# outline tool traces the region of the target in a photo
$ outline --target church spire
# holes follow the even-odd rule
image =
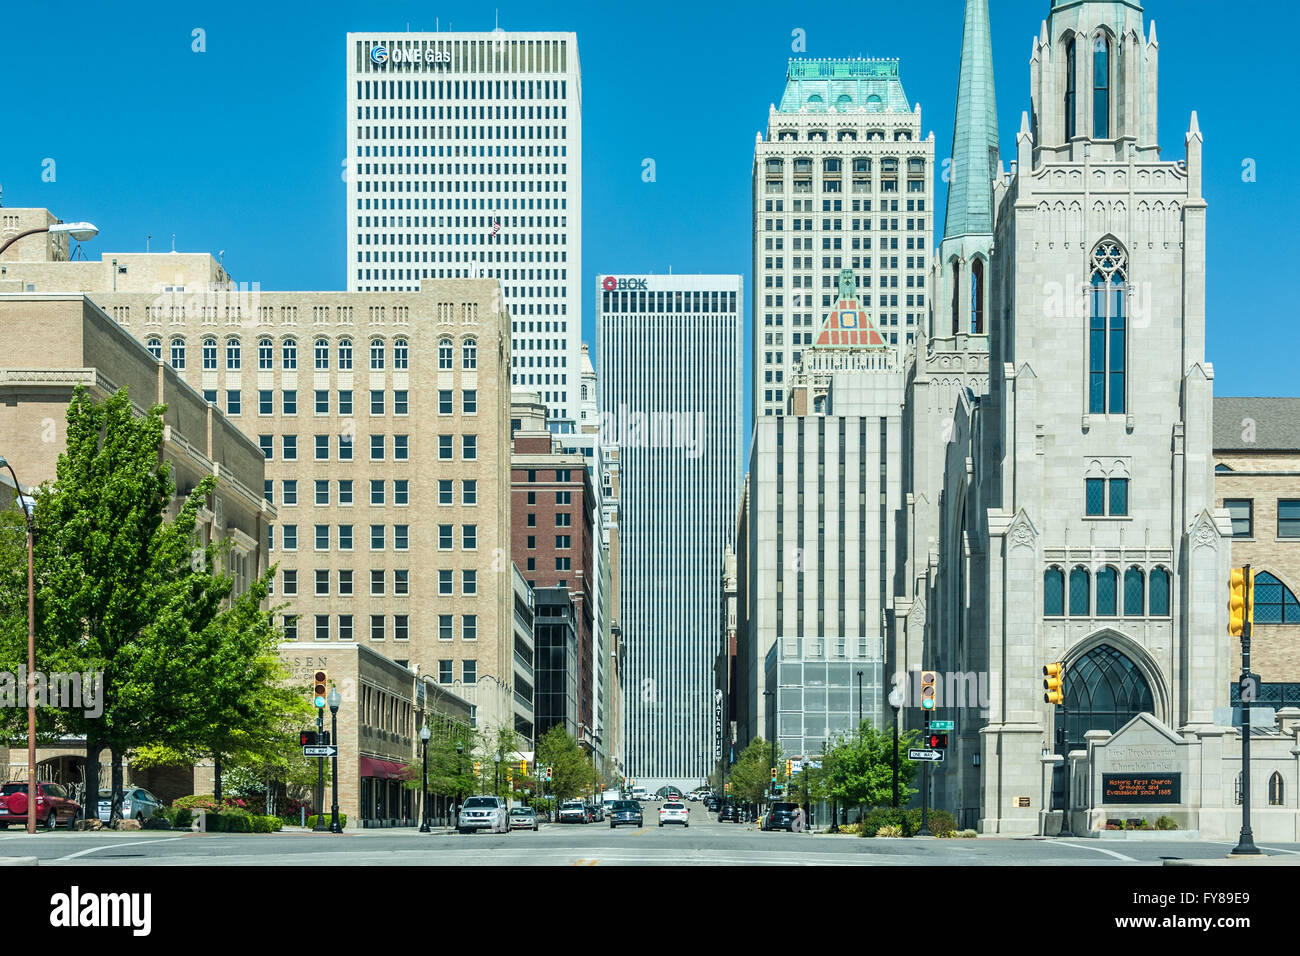
[[[993,231],[992,182],[998,163],[998,137],[988,0],[966,0],[964,28],[945,225],[944,238],[954,238],[967,235],[991,235]]]

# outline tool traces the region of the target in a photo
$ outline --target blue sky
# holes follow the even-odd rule
[[[272,289],[344,288],[344,33],[353,30],[451,29],[492,29],[494,7],[385,0],[367,3],[237,3],[15,4],[6,11],[6,91],[0,102],[0,181],[7,206],[46,206],[65,219],[93,219],[102,231],[86,253],[143,250],[149,232],[156,250],[205,251],[225,250],[225,264],[237,279]],[[751,281],[751,167],[754,137],[781,92],[794,29],[806,31],[808,56],[887,56],[899,58],[905,91],[923,109],[923,129],[935,131],[937,161],[949,155],[962,20],[962,0],[909,3],[585,4],[504,0],[497,9],[505,30],[576,30],[583,73],[585,338],[592,341],[594,276],[607,272],[742,272]],[[1285,289],[1296,267],[1286,259],[1296,223],[1294,69],[1288,52],[1300,18],[1291,2],[1252,2],[1250,24],[1215,0],[1146,0],[1146,15],[1156,19],[1161,50],[1160,138],[1166,159],[1180,159],[1190,111],[1197,109],[1205,138],[1205,193],[1209,202],[1207,357],[1215,364],[1218,394],[1271,395],[1295,394],[1296,311]],[[1028,53],[1049,0],[991,0],[1002,154],[1011,156],[1021,111],[1028,108]],[[206,53],[191,51],[193,29],[206,31]],[[643,159],[655,159],[657,181],[641,180]],[[54,159],[55,182],[42,181],[45,159]],[[1245,161],[1254,161],[1255,182],[1242,181]],[[1213,26],[1227,19],[1235,32]]]

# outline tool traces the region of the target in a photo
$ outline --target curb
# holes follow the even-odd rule
[[[0,857],[0,866],[37,866],[38,862],[37,858],[33,856],[24,856],[22,857]]]

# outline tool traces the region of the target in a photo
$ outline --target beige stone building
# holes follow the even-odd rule
[[[1232,521],[1232,566],[1250,565],[1257,572],[1251,666],[1263,678],[1260,705],[1277,707],[1300,704],[1300,563],[1300,398],[1217,397],[1214,401],[1215,494],[1218,506],[1227,509]],[[1234,674],[1240,670],[1240,640],[1233,638],[1230,666]],[[1227,582],[1222,582],[1223,600],[1227,601]]]
[[[17,293],[0,294],[0,331],[7,346],[0,360],[0,451],[13,466],[24,491],[55,478],[57,461],[66,446],[66,410],[77,385],[83,385],[98,402],[125,386],[140,414],[156,403],[167,405],[162,456],[172,465],[178,504],[205,475],[217,475],[219,485],[200,516],[200,530],[207,538],[224,537],[231,539],[230,570],[240,591],[266,568],[268,559],[263,543],[275,517],[274,507],[263,498],[264,460],[256,443],[240,431],[174,369],[158,360],[92,301],[81,294]],[[38,748],[38,773],[42,779],[75,785],[83,781],[84,741],[67,740],[60,745]],[[189,792],[190,780],[154,779],[158,774],[131,774],[131,781],[166,798]],[[5,779],[25,779],[25,749],[0,750]],[[107,773],[110,755],[101,756],[101,773]],[[12,501],[12,492],[6,483],[4,501]]]
[[[474,707],[474,721],[485,730],[512,722],[512,594],[509,503],[509,320],[495,279],[427,280],[419,292],[271,292],[236,283],[210,255],[167,253],[105,253],[99,261],[68,261],[68,251],[38,234],[15,242],[0,261],[0,293],[84,292],[157,359],[264,450],[266,480],[258,490],[280,515],[274,528],[260,530],[277,570],[273,600],[289,605],[284,618],[287,639],[322,645],[360,643],[422,674],[439,675],[452,660],[454,691]],[[39,223],[46,210],[6,209],[0,240]]]

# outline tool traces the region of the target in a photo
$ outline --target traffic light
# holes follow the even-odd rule
[[[1247,568],[1233,568],[1230,575],[1229,620],[1229,635],[1237,637],[1243,636],[1245,623],[1253,625],[1253,613],[1254,609],[1253,592],[1255,573],[1251,571],[1247,580]]]
[[[481,762],[475,760],[474,765],[474,773],[476,777],[481,776]]]
[[[1043,666],[1043,673],[1045,678],[1043,682],[1045,702],[1054,705],[1064,704],[1063,665],[1059,661]]]
[[[545,769],[545,782],[552,782],[553,776],[553,768],[548,765]]]
[[[776,767],[771,768],[771,781],[774,785],[776,783],[778,776],[778,772]]]
[[[944,733],[930,733],[925,737],[924,742],[929,749],[936,750],[946,749],[948,746],[948,734]]]
[[[934,710],[936,706],[937,672],[931,671],[923,671],[921,675],[921,705],[923,709],[929,711]]]
[[[521,776],[527,776],[527,761],[521,759],[519,763],[519,771]]]
[[[326,695],[328,691],[328,681],[327,672],[323,669],[319,669],[314,672],[313,683],[313,692],[314,706],[320,709],[326,707]]]
[[[786,776],[789,777],[793,775],[793,761],[789,758],[786,763]]]
[[[300,746],[313,746],[317,745],[318,739],[318,733],[314,731],[305,730],[300,732]]]
[[[732,785],[731,781],[727,781],[724,785],[724,792],[730,793]]]

